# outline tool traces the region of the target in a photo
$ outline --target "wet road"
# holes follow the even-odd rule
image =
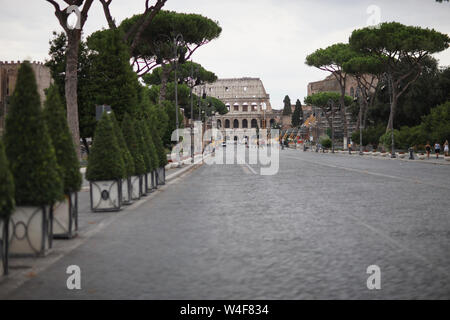
[[[10,298],[103,299],[371,299],[450,298],[450,211],[447,204],[450,191],[450,166],[313,153],[284,149],[280,155],[280,169],[277,175],[261,176],[257,165],[204,165],[125,216],[119,218],[60,260],[13,292]],[[66,267],[74,264],[80,266],[82,274],[82,290],[67,290],[66,285]],[[377,264],[381,270],[381,290],[368,290],[366,268]]]

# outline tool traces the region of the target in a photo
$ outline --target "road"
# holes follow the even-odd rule
[[[447,202],[450,189],[450,166],[315,153],[284,149],[280,154],[280,169],[277,175],[265,176],[257,174],[259,165],[204,165],[167,187],[164,191],[127,214],[119,217],[58,261],[21,286],[10,295],[12,299],[294,299],[450,299],[450,216]],[[70,265],[81,266],[82,290],[67,290],[65,269]],[[369,276],[366,271],[369,265],[378,265],[381,271],[381,290],[368,290],[366,283]]]

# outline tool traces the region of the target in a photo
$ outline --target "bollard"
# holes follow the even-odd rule
[[[414,160],[414,151],[412,147],[411,146],[408,150],[410,154],[409,159],[410,160]]]

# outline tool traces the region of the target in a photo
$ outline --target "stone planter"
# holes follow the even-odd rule
[[[450,156],[444,156],[444,160],[446,161],[450,161]]]
[[[8,233],[9,235],[9,230],[8,226],[9,226],[8,220],[6,220],[0,219],[0,276],[9,274],[8,273],[8,242],[9,238]]]
[[[126,179],[122,179],[121,186],[122,184],[122,204],[125,205],[130,205],[132,202],[132,195],[131,178],[129,177]]]
[[[107,180],[105,181],[90,181],[90,188],[91,210],[94,212],[114,211],[118,211],[121,209],[122,199],[122,192],[121,180]]]
[[[49,207],[18,206],[10,217],[9,224],[11,232],[9,236],[9,245],[8,250],[10,256],[17,256],[21,257],[26,256],[42,256],[46,254],[51,247],[52,241],[52,216]]]
[[[140,181],[140,197],[147,196],[147,186],[146,188],[147,180],[147,174],[143,174]]]
[[[157,188],[156,174],[156,170],[153,170],[151,174],[151,177],[152,189],[156,190]]]
[[[154,190],[153,185],[153,181],[152,172],[148,172],[145,177],[146,179],[146,184],[145,182],[146,189],[146,193],[148,194],[153,192]]]
[[[387,157],[388,153],[384,152],[382,152],[379,154],[383,157]]]
[[[424,160],[426,157],[426,155],[424,154],[419,154],[418,156],[419,160]]]
[[[372,152],[372,156],[378,156],[381,154],[378,152]]]
[[[69,239],[74,237],[77,235],[78,227],[78,194],[75,192],[69,195],[65,195],[65,200],[57,203],[52,207],[52,213],[53,228],[52,226],[53,234],[53,238],[64,239]]]
[[[131,199],[134,200],[139,200],[140,198],[140,184],[141,176],[132,176],[130,177],[131,189]]]
[[[367,156],[373,154],[371,152],[365,151],[362,153]]]
[[[159,167],[156,171],[156,179],[157,185],[165,185],[165,168],[163,167]]]
[[[399,153],[398,156],[400,159],[404,159],[406,156],[406,154],[404,153]]]

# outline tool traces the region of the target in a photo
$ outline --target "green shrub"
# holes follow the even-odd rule
[[[0,139],[0,192],[0,219],[4,219],[9,217],[12,212],[14,208],[15,203],[14,198],[14,183],[12,175],[10,171],[8,162],[6,157],[4,148],[2,140]]]
[[[120,149],[117,137],[114,131],[114,127],[111,118],[108,114],[104,113],[96,127],[93,144],[91,150],[88,160],[88,164],[86,173],[86,177],[89,181],[112,180],[121,179],[126,177],[125,167],[121,149]]]
[[[80,190],[82,182],[82,176],[80,172],[80,166],[71,134],[67,122],[65,109],[57,87],[53,84],[48,90],[45,104],[44,115],[47,125],[49,133],[51,137],[57,160],[63,180],[63,188],[65,193],[75,192]]]
[[[134,159],[133,158],[128,148],[126,143],[120,126],[113,112],[108,116],[110,116],[113,124],[114,131],[116,135],[121,152],[124,163],[126,175],[127,177],[134,175],[135,169]]]
[[[141,120],[142,122],[144,133],[145,139],[147,143],[147,147],[149,151],[151,163],[151,171],[156,170],[159,166],[159,159],[150,131],[149,124],[147,120]]]
[[[58,200],[63,199],[63,185],[54,150],[42,112],[35,76],[31,66],[29,62],[24,62],[19,68],[15,91],[12,96],[10,109],[6,119],[4,139],[6,153],[15,184],[15,200],[17,205],[26,206],[39,206],[51,204]]]
[[[136,125],[136,136],[138,141],[139,151],[142,156],[144,160],[145,168],[145,173],[152,171],[151,155],[145,137],[145,133],[142,120],[137,120],[135,121]]]
[[[369,144],[376,146],[378,145],[380,138],[386,131],[386,126],[382,124],[379,125],[374,127],[369,127],[365,129],[362,130],[363,139],[362,144],[363,146],[367,146]],[[352,141],[353,141],[358,144],[361,142],[359,141],[360,135],[359,130],[352,132]]]
[[[146,169],[144,159],[139,147],[136,131],[135,120],[127,113],[126,113],[123,120],[122,125],[122,130],[125,141],[128,148],[134,160],[134,164],[135,168],[134,175],[141,175],[146,173]]]
[[[152,137],[156,150],[159,160],[159,167],[164,167],[168,162],[163,142],[154,125],[150,124],[150,128],[152,135]]]
[[[328,149],[332,147],[332,143],[331,139],[327,136],[322,136],[321,138],[320,136],[319,143],[321,144],[323,148],[327,148]]]

